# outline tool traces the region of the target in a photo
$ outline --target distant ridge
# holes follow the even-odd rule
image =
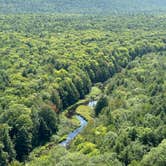
[[[121,13],[128,13],[149,12],[166,12],[166,0],[0,0],[0,13],[10,14],[11,13],[67,13],[72,14],[70,13],[77,14],[100,14]]]

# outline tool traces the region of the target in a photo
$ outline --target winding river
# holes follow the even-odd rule
[[[66,147],[70,144],[73,139],[86,127],[88,122],[81,116],[80,115],[76,115],[76,117],[80,122],[80,127],[69,133],[66,139],[67,140],[65,140],[58,145],[60,145]],[[96,103],[98,102],[96,101],[92,101],[90,102],[89,102],[88,106],[93,107],[91,108],[95,107]]]

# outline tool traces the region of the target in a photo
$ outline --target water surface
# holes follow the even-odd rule
[[[84,129],[88,122],[81,116],[80,115],[76,115],[76,117],[79,121],[80,123],[80,127],[76,129],[68,134],[67,139],[60,143],[59,145],[66,147],[70,144],[73,139]],[[88,106],[92,107],[92,108],[96,106],[97,102],[98,101],[90,101],[88,105]]]
[[[60,145],[65,146],[63,147],[67,147],[74,138],[82,131],[87,124],[87,121],[82,117],[78,115],[76,115],[76,117],[80,122],[80,127],[76,129],[70,133],[68,135],[66,140],[60,143]]]

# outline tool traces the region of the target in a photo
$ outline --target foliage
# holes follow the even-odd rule
[[[104,95],[107,95],[107,107],[103,108],[95,119],[92,126],[91,122],[81,135],[74,140],[71,146],[71,152],[80,150],[75,147],[86,147],[87,143],[92,143],[93,145],[98,151],[100,155],[107,152],[116,154],[116,159],[120,161],[122,165],[158,165],[165,165],[164,141],[166,137],[165,126],[165,104],[166,100],[165,92],[166,88],[165,84],[166,76],[165,72],[166,52],[160,53],[153,53],[142,56],[144,57],[137,58],[127,65],[127,68],[118,73],[107,82]],[[158,88],[155,94],[152,94],[154,88],[156,84]],[[161,106],[159,110],[158,102]],[[101,103],[100,99],[97,105]]]
[[[166,160],[165,156],[166,152],[165,153],[166,147],[165,148],[166,144],[166,140],[164,140],[157,146],[159,147],[152,148],[150,152],[146,155],[144,157],[142,161],[141,160],[141,165],[145,166],[149,166],[153,165],[158,166],[164,166],[166,164]]]
[[[76,112],[77,113],[84,117],[86,120],[91,121],[92,121],[92,116],[91,118],[92,111],[91,107],[83,105],[79,105],[81,106],[77,107]]]
[[[62,0],[64,1],[58,0],[33,0],[25,1],[19,0],[15,1],[11,0],[1,0],[0,3],[1,9],[0,11],[4,13],[56,13],[69,13],[74,14],[72,13],[93,14],[100,14],[121,13],[125,13],[130,12],[134,13],[139,12],[152,12],[156,11],[156,12],[164,10],[165,11],[166,10],[165,5],[166,5],[165,1],[161,0],[156,1],[154,0],[140,0],[142,1],[136,0],[127,0],[123,1],[119,0],[102,0],[102,2],[99,0],[89,0],[85,1],[77,0],[74,1],[70,0]]]
[[[113,16],[99,16],[67,15],[41,14],[1,14],[0,19],[0,125],[0,165],[6,165],[11,162],[17,165],[14,160],[24,161],[27,160],[29,153],[35,148],[48,142],[53,134],[59,134],[58,140],[65,135],[70,127],[68,121],[61,116],[61,112],[70,106],[76,103],[79,99],[83,99],[90,91],[93,84],[106,81],[115,74],[117,75],[106,83],[106,89],[104,93],[104,100],[100,93],[104,92],[92,88],[93,95],[99,95],[99,101],[96,107],[96,117],[93,121],[88,107],[84,107],[89,113],[85,113],[88,119],[91,119],[78,146],[81,144],[79,149],[78,156],[84,161],[88,160],[88,164],[94,162],[103,163],[100,155],[106,156],[108,163],[128,164],[140,161],[144,154],[142,150],[146,153],[153,147],[158,146],[165,137],[165,105],[165,53],[166,47],[165,30],[166,28],[165,15],[126,15],[117,17]],[[75,155],[65,151],[67,160],[72,164],[72,156],[75,162],[80,164]],[[50,156],[44,156],[40,161],[48,164],[52,162],[51,158],[52,155],[50,151]],[[10,1],[5,1],[7,12],[9,5],[14,11],[18,8],[10,6]],[[80,141],[76,139],[71,146],[71,151],[76,148],[75,143]],[[89,152],[96,155],[96,159],[93,155],[83,154]],[[117,158],[112,157],[109,163],[109,155]],[[80,106],[78,112],[83,112]],[[76,125],[71,125],[71,131]],[[26,2],[20,1],[19,3],[23,4]],[[133,153],[129,153],[130,147]],[[0,4],[0,11],[3,8]],[[58,132],[58,127],[62,130]],[[102,144],[103,140],[107,144]],[[112,141],[108,140],[112,137]]]

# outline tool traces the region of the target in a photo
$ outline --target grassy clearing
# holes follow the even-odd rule
[[[81,105],[81,107],[85,106],[84,109],[85,110],[91,109],[87,107],[86,109],[86,106],[89,102],[91,100],[98,100],[102,92],[102,90],[98,87],[102,85],[95,85],[97,86],[93,86],[91,89],[90,93],[87,95],[86,95],[85,99],[80,100],[71,106],[67,108],[68,109],[63,112],[66,112],[66,116],[69,118],[70,116],[70,118],[76,113],[80,114],[81,115],[86,118],[88,120],[87,118],[90,118],[91,115],[89,113],[89,117],[85,117],[87,115],[83,113],[85,112],[84,111],[78,112],[78,110],[80,107]]]
[[[86,120],[91,121],[93,120],[92,115],[92,108],[86,105],[79,105],[81,106],[77,107],[76,112],[77,113],[84,117]]]
[[[86,97],[86,99],[97,99],[100,95],[102,93],[101,89],[97,86],[93,86],[95,87],[92,87],[90,92]]]
[[[97,100],[100,96],[102,92],[100,88],[98,86],[94,86],[94,88],[93,86],[90,92],[86,97],[84,101],[85,102],[81,102],[80,100],[79,104],[81,104],[76,108],[75,112],[78,114],[79,114],[84,117],[85,117],[86,120],[88,120],[88,122],[93,122],[93,109],[89,106],[87,105],[90,99],[91,100]]]

